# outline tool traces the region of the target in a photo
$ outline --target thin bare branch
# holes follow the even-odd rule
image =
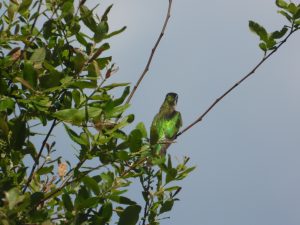
[[[169,0],[169,3],[166,17],[160,34],[153,48],[152,49],[146,65],[141,75],[130,94],[126,102],[128,104],[131,100],[136,91],[140,84],[143,79],[147,73],[148,71],[154,55],[161,40],[164,35],[169,19],[171,15],[172,0]]]
[[[24,194],[29,185],[33,177],[35,170],[39,163],[39,160],[42,154],[44,148],[53,130],[56,125],[56,120],[55,118],[45,138],[42,143],[41,147],[35,160],[33,161],[35,161],[30,173],[30,174],[23,190],[23,192]]]
[[[177,134],[175,139],[184,133],[202,120],[213,108],[231,92],[236,88],[248,78],[255,73],[258,68],[276,52],[288,39],[296,30],[296,29],[291,28],[290,32],[289,33],[285,38],[283,41],[281,41],[279,45],[273,50],[268,54],[264,56],[254,68],[241,79],[232,86],[224,93],[211,104],[203,114],[202,114],[193,122]]]

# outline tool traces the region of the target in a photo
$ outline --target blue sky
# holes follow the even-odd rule
[[[191,163],[198,168],[182,183],[183,189],[179,197],[181,201],[176,204],[170,215],[172,219],[160,221],[164,225],[179,225],[183,224],[196,225],[300,225],[300,152],[299,87],[300,83],[299,64],[299,35],[297,32],[280,50],[257,71],[255,75],[224,99],[203,121],[180,137],[176,143],[168,150],[174,158],[180,158],[185,155],[191,157]],[[270,31],[281,28],[286,22],[277,12],[275,1],[271,0],[240,1],[236,0],[218,1],[174,0],[173,5],[172,16],[165,36],[161,43],[148,73],[133,99],[131,109],[136,115],[136,122],[143,121],[149,127],[166,93],[172,91],[179,93],[178,109],[182,114],[185,126],[195,119],[218,97],[252,68],[262,58],[262,53],[258,47],[258,38],[248,30],[248,20],[254,20],[262,24]],[[135,83],[144,67],[152,47],[160,31],[166,11],[168,1],[157,0],[147,1],[136,0],[101,2],[103,6],[114,3],[110,18],[112,29],[127,25],[128,29],[121,35],[114,38],[111,43],[113,57],[120,69],[113,79],[117,81],[129,81]]]

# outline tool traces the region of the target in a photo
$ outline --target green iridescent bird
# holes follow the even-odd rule
[[[151,126],[150,133],[150,141],[151,149],[153,150],[154,154],[164,156],[166,153],[167,148],[168,148],[176,136],[179,130],[182,125],[182,120],[180,112],[176,111],[175,109],[177,102],[179,96],[175,93],[168,93],[166,96],[164,101],[160,108],[159,112],[154,118]]]

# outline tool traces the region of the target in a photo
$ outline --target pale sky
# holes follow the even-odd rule
[[[299,40],[300,34],[296,33],[286,44],[257,71],[255,75],[228,96],[199,124],[180,137],[169,150],[172,156],[180,158],[185,155],[191,157],[190,165],[196,165],[197,169],[184,181],[179,183],[183,188],[179,198],[170,214],[170,219],[161,221],[161,225],[300,225],[300,122],[299,118],[300,108]],[[258,47],[258,38],[248,30],[248,20],[254,20],[262,24],[270,31],[282,28],[286,20],[278,14],[275,0],[254,0],[250,1],[232,0],[223,1],[219,0],[203,1],[190,0],[180,1],[174,0],[173,5],[172,16],[165,36],[158,49],[149,72],[133,98],[131,111],[136,113],[136,122],[143,121],[149,127],[166,93],[172,91],[179,93],[178,109],[182,114],[185,127],[199,115],[219,96],[253,67],[262,58],[262,52]],[[144,67],[151,49],[160,31],[164,19],[168,1],[156,0],[148,1],[138,0],[105,1],[105,5],[115,3],[111,15],[111,26],[115,28],[127,25],[128,29],[121,35],[111,41],[113,59],[121,68],[115,76],[115,81],[129,81],[135,83]]]

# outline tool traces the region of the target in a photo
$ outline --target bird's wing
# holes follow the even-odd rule
[[[156,115],[153,120],[152,125],[151,123],[150,134],[150,144],[153,145],[157,143],[159,138],[158,129],[158,115]]]

